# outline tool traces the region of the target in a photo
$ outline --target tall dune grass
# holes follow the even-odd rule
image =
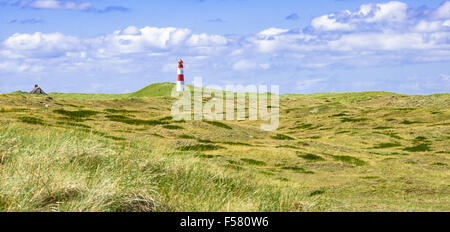
[[[268,185],[257,185],[250,173],[237,174],[228,172],[224,169],[207,165],[193,156],[179,156],[165,149],[150,138],[137,138],[130,141],[119,143],[88,132],[41,127],[32,127],[16,124],[0,129],[1,156],[0,175],[0,211],[287,211],[298,210],[296,206],[299,196],[291,188],[281,188]]]

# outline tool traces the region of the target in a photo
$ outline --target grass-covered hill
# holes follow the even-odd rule
[[[166,82],[167,83],[157,83],[151,84],[137,91],[132,93],[120,94],[95,94],[73,93],[54,93],[56,92],[49,93],[49,96],[61,99],[75,99],[79,100],[112,99],[134,98],[149,97],[170,97],[173,87],[174,89],[175,84]],[[18,91],[10,94],[24,94],[26,92]]]
[[[0,211],[450,211],[450,93],[424,96],[378,92],[313,94],[309,95],[282,95],[280,102],[280,128],[274,132],[259,131],[260,121],[174,121],[170,115],[171,104],[176,100],[169,95],[173,84],[164,83],[151,85],[135,93],[114,95],[100,94],[68,94],[52,93],[47,96],[34,96],[24,93],[0,94]]]
[[[167,96],[171,96],[171,93],[175,85],[174,83],[157,83],[146,86],[145,88],[144,88],[129,95],[131,97],[156,97]]]

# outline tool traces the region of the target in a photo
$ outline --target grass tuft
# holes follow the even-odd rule
[[[173,117],[171,116],[168,116],[158,119],[160,121],[168,121],[173,120]]]
[[[174,130],[183,129],[183,127],[175,125],[164,125],[163,128],[170,129],[170,130]]]
[[[222,142],[220,143],[230,145],[245,146],[252,146],[251,144],[240,142]]]
[[[178,138],[187,139],[195,139],[195,137],[193,136],[188,135],[184,134],[181,135],[177,137],[180,137]]]
[[[402,124],[409,125],[419,123],[421,122],[413,121],[405,120],[399,123]]]
[[[77,127],[89,129],[91,128],[90,126],[82,124],[69,122],[63,122],[59,121],[55,123],[58,125],[65,125],[73,127]]]
[[[307,195],[311,197],[314,196],[323,194],[326,192],[323,190],[315,190],[311,192]]]
[[[369,119],[365,118],[343,118],[342,117],[341,122],[361,122],[366,121]]]
[[[294,149],[298,149],[300,148],[295,146],[289,145],[279,145],[275,147],[278,148],[287,148]]]
[[[153,212],[157,211],[156,201],[152,197],[147,195],[148,194],[136,193],[129,193],[131,194],[127,194],[116,196],[112,204],[111,209],[112,211],[117,212]]]
[[[197,145],[185,146],[179,147],[178,150],[183,151],[205,151],[218,150],[223,148],[223,147],[215,145],[207,144],[195,144]]]
[[[298,129],[307,129],[312,127],[314,125],[310,124],[302,124],[291,128],[289,128],[293,130]]]
[[[308,154],[297,154],[298,157],[308,160],[313,161],[321,161],[325,160],[325,159],[317,155],[313,154],[306,153]]]
[[[332,155],[332,156],[335,160],[350,164],[358,166],[362,166],[367,164],[366,162],[357,158],[350,156],[338,156]]]
[[[149,120],[135,119],[131,118],[121,115],[107,115],[106,117],[111,121],[119,122],[131,125],[152,125],[150,126],[157,125],[161,125],[168,124],[168,123],[164,121],[154,120]]]
[[[226,164],[225,167],[233,169],[237,171],[241,171],[245,169],[242,167],[242,166],[234,164]]]
[[[431,147],[430,149],[429,144],[420,144],[418,145],[404,148],[403,150],[411,152],[418,152],[431,151]]]
[[[106,112],[113,113],[137,113],[140,111],[133,110],[117,109],[105,109]]]
[[[231,129],[233,128],[224,123],[216,121],[203,121],[209,124],[217,127],[224,128],[229,130],[233,130]]]
[[[314,174],[314,172],[310,171],[306,171],[304,168],[295,166],[294,167],[290,166],[284,166],[286,167],[282,167],[282,169],[287,170],[291,170],[299,173],[308,174]]]
[[[381,126],[377,127],[374,128],[372,129],[379,130],[392,129],[392,127]]]
[[[436,162],[431,165],[440,166],[447,166],[447,164],[445,163],[440,162]]]
[[[265,162],[252,159],[245,158],[241,158],[241,162],[242,161],[248,164],[260,166],[265,166],[266,164]]]
[[[57,109],[52,112],[66,116],[70,118],[87,118],[99,114],[100,112],[88,110],[69,111],[63,109]]]
[[[210,159],[210,158],[214,158],[215,156],[214,155],[202,154],[195,154],[194,156],[201,158]]]
[[[387,148],[398,147],[402,145],[399,143],[380,143],[376,145],[375,144],[374,148],[379,149]]]
[[[272,139],[281,140],[293,140],[295,139],[291,137],[286,135],[280,134],[278,134],[274,136],[271,136]]]
[[[343,112],[341,113],[332,115],[329,117],[338,117],[347,116],[347,114]]]
[[[42,119],[34,117],[28,116],[22,116],[24,117],[19,117],[19,120],[24,123],[35,125],[45,125],[44,121]]]

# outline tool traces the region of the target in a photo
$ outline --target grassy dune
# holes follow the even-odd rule
[[[116,95],[84,94],[50,94],[46,96],[33,96],[21,93],[0,95],[0,211],[450,211],[450,93],[425,96],[402,95],[382,92],[313,94],[309,95],[282,95],[280,102],[280,128],[274,132],[260,132],[261,121],[174,121],[170,116],[171,103],[175,100],[169,96],[172,84],[153,85],[135,93]]]

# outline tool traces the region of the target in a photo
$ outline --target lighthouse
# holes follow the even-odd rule
[[[184,90],[184,79],[183,66],[183,62],[181,58],[178,62],[178,67],[177,84],[176,88],[177,92],[185,91]]]

